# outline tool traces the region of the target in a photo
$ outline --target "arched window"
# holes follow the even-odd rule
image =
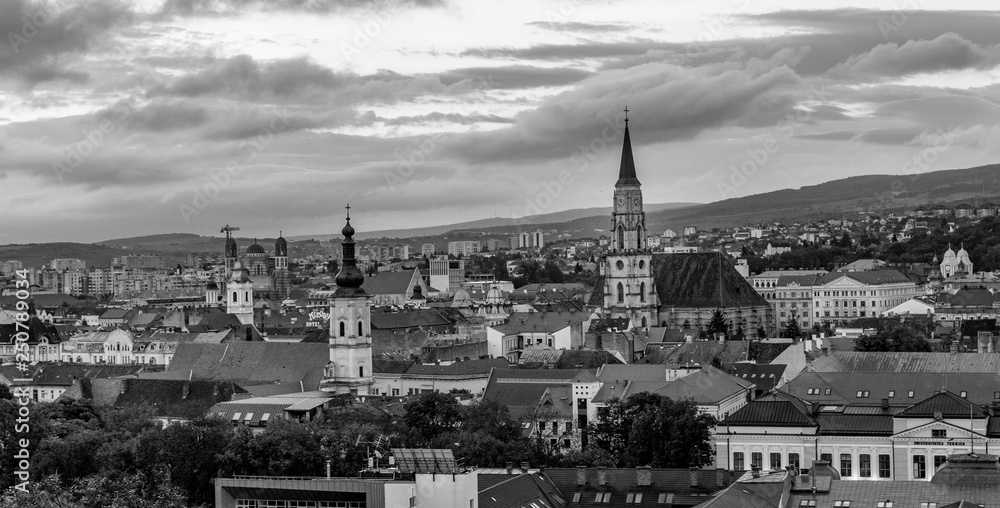
[[[637,228],[637,236],[636,241],[637,243],[636,248],[640,250],[643,246],[644,240],[644,231],[641,225]]]
[[[357,335],[360,337],[364,335],[363,328],[363,323],[362,321],[358,321],[357,328]]]
[[[344,322],[340,322],[339,325],[339,336],[343,337],[346,333],[346,326]]]
[[[231,303],[235,304],[236,303],[237,303],[238,298],[238,294],[235,290],[232,294]]]
[[[624,292],[624,287],[620,281],[617,285],[617,299],[618,303],[622,303],[624,302],[625,290]]]
[[[644,282],[642,282],[639,289],[640,293],[640,301],[644,303],[646,298],[645,295],[646,288]],[[645,321],[645,318],[642,320]]]
[[[618,230],[618,236],[617,249],[625,249],[625,230],[623,225],[619,225]]]
[[[646,328],[647,326],[647,318],[645,317],[643,317],[641,321],[641,324],[642,328]]]
[[[249,291],[245,291],[244,295],[245,299],[245,302],[249,303],[250,301],[250,293]]]

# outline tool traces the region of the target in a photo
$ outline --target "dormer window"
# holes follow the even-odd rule
[[[834,508],[850,508],[851,504],[851,500],[835,500],[834,503]]]
[[[885,501],[881,501],[877,502],[876,508],[893,508],[893,501],[887,500]]]

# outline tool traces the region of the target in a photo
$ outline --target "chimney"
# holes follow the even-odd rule
[[[884,411],[889,409],[889,402],[888,398],[882,398],[881,401],[881,407]]]
[[[326,463],[326,476],[328,479],[332,477],[331,464],[331,460],[327,460]]]
[[[693,488],[698,487],[700,484],[698,474],[699,469],[696,467],[690,467],[690,486]]]
[[[716,468],[716,479],[717,485],[716,485],[718,489],[722,489],[726,487],[725,478],[725,470],[722,468]]]
[[[598,480],[598,486],[606,486],[606,470],[605,466],[598,466],[597,470]]]
[[[637,486],[650,486],[652,481],[652,470],[651,466],[637,466],[636,471],[636,482]]]
[[[582,486],[586,485],[587,479],[587,466],[577,466],[577,485]]]
[[[188,397],[190,390],[190,386],[188,382],[184,382],[182,386],[182,399],[186,399]]]
[[[753,478],[759,478],[760,476],[760,467],[756,465],[755,464],[752,468],[751,473]]]
[[[513,462],[507,462],[506,464],[507,474],[513,474]]]
[[[521,471],[524,473],[528,473],[529,469],[529,462],[521,462],[520,467],[521,465]]]

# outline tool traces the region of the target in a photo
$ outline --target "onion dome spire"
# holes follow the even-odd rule
[[[347,205],[347,215],[346,224],[342,231],[344,238],[342,243],[343,251],[342,267],[335,280],[338,289],[336,291],[334,296],[357,296],[366,294],[361,287],[364,281],[364,275],[357,267],[357,261],[355,255],[355,242],[353,238],[355,231],[350,222],[350,205]]]

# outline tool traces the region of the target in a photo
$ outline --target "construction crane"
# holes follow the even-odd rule
[[[239,231],[241,229],[238,227],[232,227],[227,224],[222,228],[220,232],[225,233],[226,233],[226,236],[227,240],[231,238],[231,233],[235,231]]]

